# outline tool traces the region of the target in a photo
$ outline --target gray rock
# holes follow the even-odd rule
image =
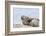
[[[39,25],[39,20],[35,19],[33,19],[30,23],[31,26],[34,27],[38,27]]]
[[[38,27],[39,25],[39,19],[34,18],[30,18],[27,16],[21,16],[22,23],[25,25],[33,26],[34,27]]]
[[[32,19],[30,18],[29,20],[29,17],[25,16],[21,16],[22,22],[24,25],[29,25],[29,24]]]

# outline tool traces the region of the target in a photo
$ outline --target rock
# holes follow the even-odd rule
[[[29,17],[25,16],[21,16],[22,22],[24,25],[29,25],[29,24],[32,19],[30,18],[29,20]]]
[[[33,19],[30,23],[31,26],[34,27],[38,27],[39,25],[39,20],[35,19]]]
[[[34,27],[38,27],[39,25],[39,19],[34,18],[30,18],[27,16],[21,16],[22,23],[25,25],[26,25]]]

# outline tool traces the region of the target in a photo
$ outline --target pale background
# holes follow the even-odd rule
[[[0,36],[5,36],[5,0],[0,0]],[[45,33],[41,34],[34,34],[22,35],[15,35],[18,36],[46,36],[46,33]],[[46,2],[46,0],[19,0],[19,1],[23,1],[34,2],[41,2],[39,3],[43,2]],[[46,28],[45,30],[45,32],[46,32]],[[46,16],[46,11],[45,13]],[[46,10],[46,8],[44,9]],[[44,26],[46,27],[46,25]],[[45,6],[46,6],[46,5],[45,4]],[[45,18],[46,18],[46,17],[45,16]],[[45,20],[46,22],[46,19]],[[45,24],[46,24],[46,23],[45,22]],[[17,0],[17,1],[18,1],[18,0]]]
[[[25,15],[23,16],[28,16],[39,19],[39,8],[18,8],[14,7],[13,10],[13,24],[22,24],[21,23],[21,16]],[[20,23],[19,23],[19,22],[20,22]]]

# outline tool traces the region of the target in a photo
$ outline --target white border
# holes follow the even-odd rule
[[[11,33],[13,31],[21,31],[19,30],[24,31],[33,31],[38,30],[42,30],[42,6],[28,6],[24,5],[26,6],[22,5],[10,5],[10,29]],[[36,27],[24,28],[13,28],[13,7],[24,8],[39,8],[39,12],[40,16],[39,14],[40,18],[39,16],[40,21],[39,26],[41,27]]]

